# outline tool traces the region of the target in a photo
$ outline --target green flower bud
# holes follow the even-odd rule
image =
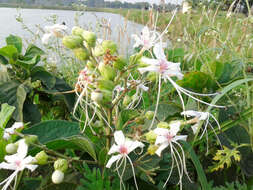
[[[170,125],[166,122],[159,122],[157,125],[158,128],[165,128],[170,129]]]
[[[13,154],[17,152],[18,146],[17,144],[11,143],[9,144],[7,144],[5,149],[7,150],[5,151],[9,154]]]
[[[88,60],[86,65],[89,70],[91,70],[95,69],[96,65],[95,67],[95,64],[90,61],[89,62]]]
[[[98,83],[98,88],[102,90],[106,90],[113,91],[113,90],[115,86],[115,84],[110,80],[99,80]]]
[[[38,136],[34,135],[27,135],[29,136],[25,136],[25,138],[24,138],[27,145],[32,144],[38,142]]]
[[[145,123],[144,117],[140,117],[142,116],[135,118],[135,122],[138,124],[142,124],[141,125]]]
[[[102,93],[98,91],[95,91],[91,93],[91,100],[92,100],[97,103],[101,103],[101,102],[103,99],[103,93]]]
[[[87,49],[85,48],[77,48],[73,50],[74,53],[77,59],[84,61],[88,59],[89,59],[89,53]]]
[[[156,140],[157,136],[157,133],[156,135],[152,129],[150,132],[149,130],[149,132],[145,134],[146,139],[149,143],[154,144]]]
[[[102,61],[99,65],[98,69],[100,72],[102,77],[107,80],[114,80],[114,77],[115,79],[117,73],[116,73],[115,69],[108,65],[105,65]]]
[[[118,57],[116,61],[113,62],[113,66],[115,69],[122,70],[125,66],[127,63],[127,62],[124,58],[120,57]]]
[[[114,41],[108,40],[106,40],[102,42],[102,47],[104,51],[105,52],[109,50],[111,54],[112,54],[116,53],[117,49],[117,47],[116,43],[112,42]]]
[[[52,182],[55,184],[59,184],[63,182],[64,177],[64,173],[63,172],[59,170],[55,170],[52,175]]]
[[[123,104],[125,107],[129,105],[132,100],[130,96],[126,95],[123,100]]]
[[[82,36],[83,38],[87,43],[90,47],[95,47],[96,43],[96,41],[97,37],[96,37],[95,33],[88,31],[83,31]]]
[[[142,56],[142,54],[135,54],[131,56],[130,55],[129,62],[132,66],[133,65],[138,63]]]
[[[74,49],[82,46],[83,42],[83,41],[82,37],[78,36],[75,36],[71,35],[69,36],[65,36],[62,41],[63,45],[68,48],[70,49]]]
[[[153,72],[149,72],[147,76],[147,79],[152,82],[157,82],[155,81],[159,78],[158,77],[157,73]]]
[[[158,146],[154,145],[150,145],[148,148],[147,152],[149,153],[147,154],[154,155],[156,151],[158,148]]]
[[[98,45],[94,48],[93,55],[96,57],[102,56],[105,52],[102,47],[101,45]]]
[[[64,172],[68,169],[68,164],[67,160],[63,159],[59,159],[55,161],[54,164],[54,169],[57,170]]]
[[[48,159],[48,155],[43,151],[42,151],[38,153],[37,153],[35,157],[36,161],[37,159],[37,164],[42,165],[48,164],[47,163]]]
[[[154,112],[152,111],[147,111],[145,114],[145,116],[148,120],[152,120],[154,116]]]
[[[111,103],[112,99],[112,92],[107,90],[101,90],[101,91],[103,94],[103,101],[101,101],[105,104]]]
[[[74,35],[82,37],[82,35],[84,31],[81,27],[75,26],[72,28],[72,35]]]

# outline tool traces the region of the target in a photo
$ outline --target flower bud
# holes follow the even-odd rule
[[[126,95],[123,100],[123,104],[124,106],[128,106],[132,100],[130,96]]]
[[[27,135],[29,136],[25,136],[25,138],[24,138],[27,145],[32,144],[38,142],[38,136],[34,135]]]
[[[92,70],[96,68],[94,67],[96,67],[94,63],[90,61],[87,61],[86,65],[89,70]]]
[[[170,129],[170,125],[166,122],[159,122],[157,125],[158,128],[165,128]]]
[[[54,164],[54,169],[57,170],[64,172],[68,169],[68,164],[67,160],[63,159],[59,159],[55,161]]]
[[[112,99],[112,91],[105,90],[101,90],[101,91],[103,94],[103,103],[106,104],[111,103]]]
[[[141,125],[145,123],[144,117],[140,117],[142,116],[135,118],[135,121],[136,123]]]
[[[158,146],[154,145],[150,145],[148,148],[147,152],[149,153],[147,154],[154,155],[156,151],[158,148]]]
[[[36,161],[37,159],[37,164],[42,165],[48,164],[47,163],[48,159],[48,155],[43,151],[42,151],[38,153],[37,153],[35,157]]]
[[[122,70],[125,66],[127,63],[127,62],[124,58],[120,57],[119,56],[116,60],[116,61],[113,62],[113,66],[115,69]]]
[[[11,143],[9,144],[7,144],[5,149],[7,150],[5,151],[9,154],[13,154],[17,152],[18,146],[17,144]]]
[[[98,83],[98,88],[102,90],[106,90],[113,91],[115,86],[115,84],[110,80],[99,80]]]
[[[111,54],[112,54],[116,53],[117,49],[117,47],[116,43],[112,42],[114,41],[108,40],[106,40],[102,42],[102,47],[104,51],[105,52],[109,50]]]
[[[95,47],[96,43],[96,41],[97,37],[96,37],[95,33],[88,31],[83,31],[82,36],[83,38],[87,43],[90,47]]]
[[[62,41],[63,45],[68,48],[71,49],[77,48],[82,46],[83,42],[83,41],[82,37],[78,36],[75,36],[71,35],[69,36],[65,36]]]
[[[107,80],[114,80],[115,76],[116,78],[116,73],[115,69],[108,65],[105,65],[102,61],[99,65],[98,69],[100,72],[102,77]]]
[[[97,45],[94,49],[93,54],[95,57],[102,56],[105,52],[102,47],[101,45]]]
[[[147,111],[145,114],[145,116],[148,120],[152,120],[154,116],[154,112],[152,111]]]
[[[152,82],[157,82],[155,81],[159,78],[158,77],[157,73],[153,72],[149,72],[147,76],[147,79]]]
[[[98,91],[95,91],[91,93],[91,100],[92,100],[97,103],[100,103],[103,99],[103,94],[102,93]]]
[[[52,175],[52,182],[55,184],[59,184],[63,182],[64,177],[64,173],[63,172],[59,170],[55,170]]]
[[[156,140],[157,136],[156,132],[155,134],[153,130],[152,130],[150,131],[149,132],[145,134],[146,139],[149,143],[154,144]]]
[[[84,61],[88,59],[89,59],[89,53],[87,49],[85,48],[77,48],[73,50],[74,53],[77,59]]]
[[[80,27],[76,26],[75,25],[72,29],[72,35],[74,35],[82,37],[82,34],[84,30]]]

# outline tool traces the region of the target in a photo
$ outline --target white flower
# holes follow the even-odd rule
[[[205,121],[205,125],[202,135],[199,137],[202,138],[205,133],[206,131],[207,133],[207,126],[210,125],[210,126],[214,132],[219,142],[219,139],[215,131],[215,130],[209,121],[210,117],[211,116],[214,120],[218,126],[219,130],[221,128],[218,121],[217,120],[211,113],[207,112],[201,112],[190,110],[186,110],[188,111],[184,111],[180,114],[183,115],[184,115],[188,117],[195,117],[197,120],[197,122],[193,125],[192,126],[193,133],[196,134],[201,124],[201,121]]]
[[[125,138],[125,137],[122,131],[116,131],[114,134],[115,144],[113,144],[108,153],[110,155],[116,153],[118,153],[118,155],[112,156],[109,160],[106,166],[108,168],[110,168],[113,163],[122,158],[125,157],[134,150],[139,147],[143,148],[144,146],[144,144],[138,141],[133,141]]]
[[[128,159],[132,168],[133,175],[136,188],[138,190],[138,187],[137,182],[135,177],[135,173],[133,164],[129,156],[127,155],[130,153],[134,150],[139,147],[142,148],[144,147],[144,144],[138,141],[133,141],[126,138],[125,137],[122,131],[116,131],[114,134],[115,144],[113,144],[108,153],[110,155],[115,153],[119,153],[118,154],[111,157],[106,165],[107,168],[110,168],[113,163],[116,162],[116,169],[118,173],[120,180],[120,187],[123,183],[123,175],[125,171],[126,167],[126,160]],[[118,170],[121,165],[123,165],[123,169],[121,175]],[[120,161],[121,159],[121,163]]]
[[[180,64],[181,63],[175,63],[167,61],[166,57],[164,53],[162,44],[160,43],[156,43],[153,50],[154,52],[155,57],[156,55],[156,59],[142,58],[142,61],[147,64],[150,66],[148,66],[143,68],[139,68],[140,73],[142,74],[146,72],[156,72],[160,74],[161,74],[162,78],[167,79],[170,77],[175,76],[181,79],[183,78],[183,74],[181,73]]]
[[[156,128],[154,131],[155,134],[157,134],[155,145],[158,145],[159,147],[156,151],[155,153],[159,156],[161,156],[161,152],[166,148],[169,147],[172,161],[171,168],[167,179],[164,185],[164,187],[165,187],[172,173],[175,164],[178,169],[180,189],[182,189],[182,180],[184,173],[186,174],[190,181],[192,181],[191,180],[188,175],[187,168],[186,170],[185,156],[184,151],[182,147],[177,141],[179,140],[186,141],[187,137],[187,135],[177,135],[180,129],[180,122],[178,121],[179,122],[174,122],[170,124],[170,129],[162,128]],[[177,147],[180,148],[181,152],[177,150]]]
[[[182,12],[183,14],[188,13],[190,13],[192,8],[192,7],[189,2],[185,1],[186,2],[183,2],[182,8]]]
[[[55,37],[59,38],[63,37],[63,33],[67,30],[67,26],[59,24],[56,24],[52,26],[45,26],[45,32],[47,32],[43,35],[42,39],[42,43],[44,44],[48,44],[49,40],[51,37]]]
[[[33,165],[32,162],[36,162],[36,160],[35,158],[31,156],[27,156],[28,146],[25,142],[25,140],[23,139],[19,141],[19,144],[18,149],[16,154],[5,156],[5,160],[8,162],[4,162],[0,163],[0,169],[14,170],[14,172],[6,179],[0,183],[0,185],[1,185],[5,184],[2,189],[3,190],[7,190],[7,189],[11,183],[18,174],[21,171],[27,168],[28,169],[32,171],[34,171],[37,167],[37,165]]]
[[[135,42],[135,43],[133,47],[135,48],[141,46],[142,46],[144,50],[147,50],[154,46],[156,39],[156,32],[149,31],[149,29],[146,25],[142,30],[140,38],[138,35],[135,34],[131,36],[134,38]]]
[[[154,134],[155,133],[158,135],[156,139],[155,145],[159,145],[159,147],[156,151],[156,154],[159,156],[161,156],[161,152],[170,145],[174,142],[177,142],[178,140],[182,140],[186,141],[187,137],[187,135],[177,135],[180,129],[180,122],[175,122],[171,124],[170,125],[170,129],[161,128],[157,128],[154,130]]]
[[[7,140],[9,140],[10,136],[15,133],[15,130],[22,128],[24,126],[23,122],[16,122],[12,125],[13,126],[9,128],[5,128],[4,131],[3,138]]]

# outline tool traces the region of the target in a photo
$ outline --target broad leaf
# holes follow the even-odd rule
[[[6,41],[7,45],[11,45],[15,46],[19,54],[22,52],[22,39],[20,37],[12,35],[9,35],[6,39]]]
[[[8,63],[8,61],[4,56],[0,55],[0,64],[7,65]]]
[[[7,45],[9,46],[6,46],[2,48],[0,48],[0,55],[1,55],[8,58],[12,60],[16,60],[18,56],[18,51],[15,46],[11,45]]]
[[[52,89],[55,85],[56,81],[56,78],[48,72],[42,67],[35,67],[32,71],[31,75],[32,79],[32,82],[38,80],[40,80],[48,89]]]
[[[29,58],[31,58],[37,55],[43,55],[45,52],[36,46],[32,44],[30,44],[26,50],[26,52],[24,56],[24,57]]]
[[[1,104],[0,120],[0,130],[6,127],[6,125],[10,119],[15,109],[16,108],[5,103],[3,104]],[[2,135],[0,132],[0,137],[2,137]]]
[[[33,57],[28,59],[18,59],[16,63],[18,65],[26,69],[30,69],[32,68],[39,63],[40,59],[40,55],[37,55]]]

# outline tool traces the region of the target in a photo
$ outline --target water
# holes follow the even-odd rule
[[[68,31],[70,34],[71,29],[75,24],[75,16],[77,13],[76,11],[35,9],[26,9],[18,10],[14,8],[0,8],[0,24],[1,28],[0,33],[0,47],[5,46],[5,39],[9,34],[13,34],[25,38],[27,43],[31,42],[31,36],[32,34],[22,28],[22,25],[16,21],[16,17],[19,13],[23,19],[23,21],[33,33],[38,33],[38,29],[39,27],[43,28],[47,25],[53,25],[46,19],[54,17],[52,16],[57,14],[57,23],[65,22],[68,27]],[[79,25],[87,29],[91,29],[97,33],[99,38],[106,39],[111,39],[115,41],[119,44],[121,52],[125,51],[125,53],[131,51],[133,43],[131,36],[133,34],[139,34],[143,26],[126,20],[121,16],[116,14],[99,12],[84,12],[79,18],[78,16]],[[38,45],[42,45],[38,42],[34,42]]]

